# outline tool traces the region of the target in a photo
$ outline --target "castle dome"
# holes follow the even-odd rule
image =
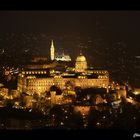
[[[75,71],[78,72],[84,72],[87,68],[87,63],[86,59],[84,55],[80,54],[76,59],[75,67]]]
[[[81,62],[85,61],[83,62],[85,62],[86,60],[85,56],[81,55],[77,57],[76,60],[76,61]]]

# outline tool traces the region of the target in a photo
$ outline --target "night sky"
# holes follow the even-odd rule
[[[89,36],[94,37],[96,33],[97,34],[103,35],[106,39],[111,40],[122,40],[127,43],[127,47],[134,50],[138,51],[139,49],[140,43],[139,39],[140,33],[140,11],[0,11],[0,33],[13,32],[17,32],[32,33],[36,32],[41,33],[39,32],[45,33],[48,35],[54,35],[59,36],[63,35],[80,36],[86,37]],[[100,30],[102,32],[97,32]]]

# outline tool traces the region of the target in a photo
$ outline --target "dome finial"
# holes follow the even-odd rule
[[[82,54],[82,50],[80,50],[80,57]]]

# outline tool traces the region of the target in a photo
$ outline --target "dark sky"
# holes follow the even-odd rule
[[[53,34],[54,35],[72,35],[91,36],[95,34],[97,30],[97,28],[99,28],[104,31],[100,33],[102,33],[107,37],[111,39],[121,39],[125,41],[130,45],[138,48],[140,45],[139,37],[140,35],[140,11],[0,11],[0,33],[11,32],[41,32],[45,33],[49,35]]]
[[[92,30],[94,27],[95,29],[94,24],[98,21],[101,25],[109,27],[112,31],[125,32],[133,33],[137,31],[139,31],[140,17],[140,12],[130,11],[107,11],[57,11],[0,11],[0,30],[3,31],[39,31],[44,32],[53,31],[51,32],[60,31],[64,32],[63,31],[67,32],[71,31],[72,33],[76,32],[76,29],[79,29],[84,32]]]

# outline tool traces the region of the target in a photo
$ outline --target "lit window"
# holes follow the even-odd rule
[[[22,72],[22,74],[25,74],[25,72]]]

